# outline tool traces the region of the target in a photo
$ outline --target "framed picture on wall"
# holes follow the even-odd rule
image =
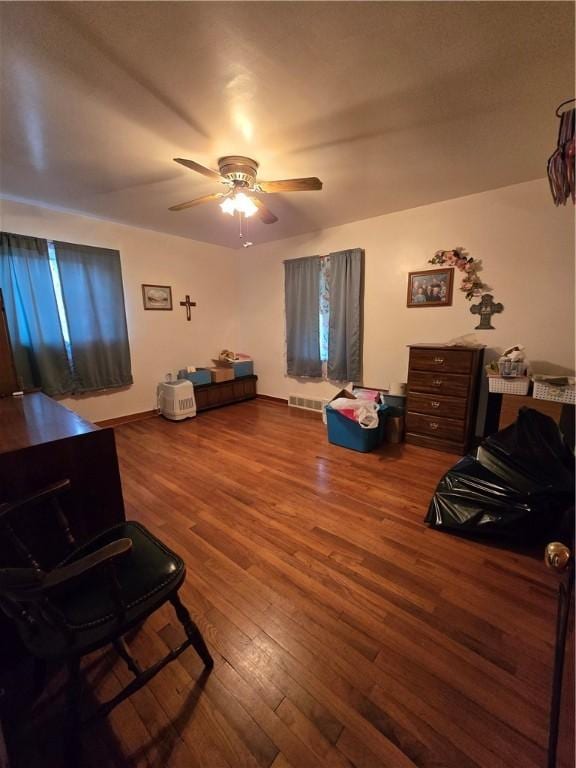
[[[410,272],[408,276],[407,307],[411,308],[420,307],[431,307],[452,306],[452,300],[454,268],[443,268],[434,270],[426,270],[415,272]]]
[[[144,310],[173,310],[171,286],[152,285],[143,284],[142,287]]]

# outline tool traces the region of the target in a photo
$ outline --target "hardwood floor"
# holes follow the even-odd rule
[[[474,768],[542,768],[546,763],[547,715],[553,646],[556,583],[536,553],[513,552],[429,530],[422,522],[434,486],[455,457],[412,446],[391,446],[373,454],[359,454],[329,445],[320,419],[273,403],[256,401],[204,413],[193,421],[173,424],[158,418],[115,428],[128,517],[142,521],[184,557],[189,571],[182,595],[216,658],[212,675],[201,677],[202,665],[191,649],[101,723],[84,732],[86,766],[154,766],[158,768],[315,768],[319,766],[369,768]],[[22,765],[57,765],[60,701],[56,683],[40,703]],[[180,629],[167,607],[128,640],[140,663],[149,663],[180,638]],[[111,696],[130,675],[111,651],[90,658],[85,666],[86,700]]]

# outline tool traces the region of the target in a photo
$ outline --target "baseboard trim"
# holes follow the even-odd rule
[[[285,398],[281,398],[262,394],[257,394],[256,399],[264,400],[266,401],[283,405],[287,405],[289,401]]]
[[[153,417],[159,415],[159,411],[155,409],[153,410],[145,411],[109,419],[93,422],[100,427],[112,427],[121,425],[126,423],[145,420]]]
[[[121,425],[127,423],[149,419],[160,414],[158,410],[151,410],[147,411],[131,414],[110,419],[102,420],[93,422],[100,427],[112,427]],[[257,394],[256,399],[287,406],[288,400],[284,398],[280,398],[261,394]]]

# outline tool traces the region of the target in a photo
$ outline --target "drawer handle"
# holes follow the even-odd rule
[[[443,364],[444,360],[444,358],[442,357],[434,357],[433,359],[434,363],[441,364]]]
[[[443,382],[443,380],[441,379],[434,379],[433,378],[432,383],[434,386],[441,386]]]
[[[431,401],[431,407],[435,408],[439,408],[440,406],[440,402],[438,401]]]
[[[437,430],[439,426],[439,423],[437,422],[430,422],[429,425],[432,430]]]

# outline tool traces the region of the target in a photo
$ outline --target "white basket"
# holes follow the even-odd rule
[[[543,400],[571,404],[576,404],[576,389],[572,386],[561,387],[553,386],[546,382],[542,381],[534,381],[533,398]]]
[[[502,393],[518,395],[527,395],[529,389],[530,381],[528,377],[509,377],[490,376],[488,377],[489,385],[489,391],[493,393]]]

